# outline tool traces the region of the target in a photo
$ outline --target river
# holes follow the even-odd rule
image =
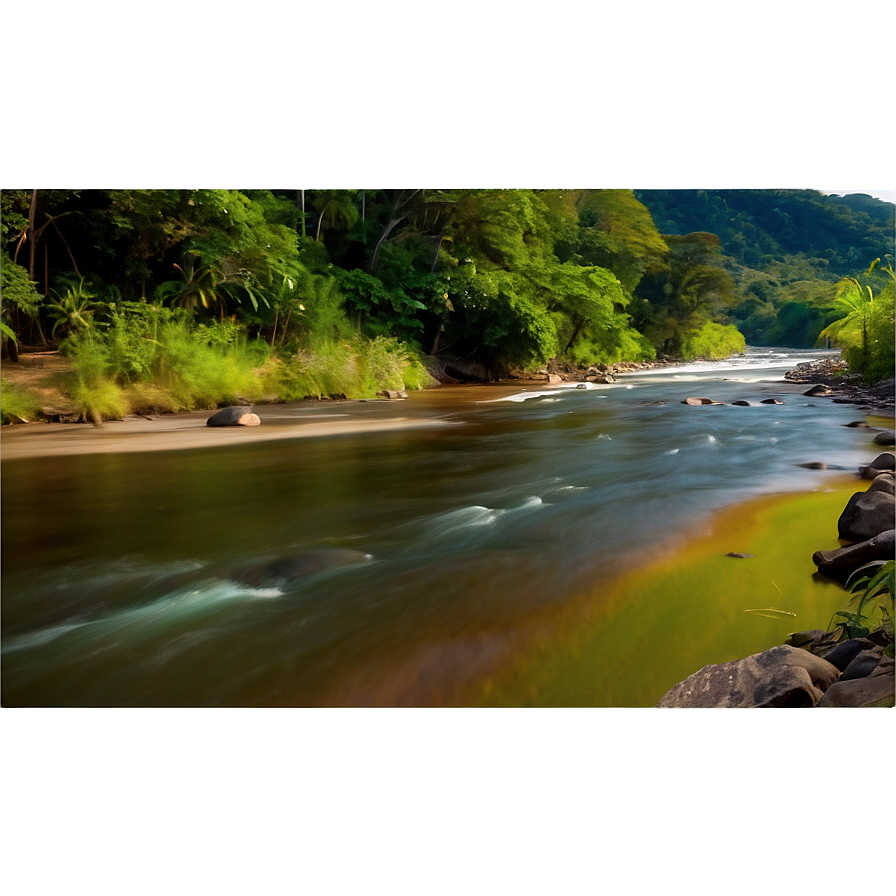
[[[178,450],[117,451],[25,457],[4,455],[2,466],[2,693],[4,706],[206,706],[653,705],[682,675],[741,650],[770,646],[791,629],[825,627],[843,592],[810,578],[800,553],[794,595],[776,571],[777,604],[762,594],[719,615],[715,610],[756,567],[714,548],[700,611],[694,616],[692,582],[677,585],[671,572],[629,601],[621,582],[706,535],[719,511],[767,495],[833,493],[844,501],[858,486],[852,472],[876,454],[869,431],[843,425],[864,416],[853,407],[803,395],[806,388],[783,381],[784,371],[827,352],[750,349],[744,357],[631,373],[608,385],[522,383],[440,388],[410,395],[407,401],[302,403],[258,408],[266,438]],[[836,518],[806,519],[819,548],[836,547]],[[302,427],[325,421],[351,426],[300,439]],[[185,426],[214,442],[203,415],[187,415]],[[723,405],[694,407],[681,403],[688,396],[710,397]],[[727,536],[737,551],[738,517],[728,515]],[[4,450],[28,434],[3,431]],[[823,461],[827,471],[799,465]]]

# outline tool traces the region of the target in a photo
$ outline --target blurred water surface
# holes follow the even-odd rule
[[[802,396],[805,388],[783,382],[784,370],[826,353],[761,349],[731,361],[633,373],[608,386],[522,385],[447,387],[411,395],[407,401],[261,407],[263,426],[290,429],[333,414],[361,420],[408,416],[434,425],[402,431],[356,433],[206,449],[14,459],[2,463],[2,689],[4,706],[395,705],[467,704],[479,701],[483,683],[525,653],[575,601],[600,602],[603,587],[635,564],[644,564],[719,508],[761,493],[821,490],[835,473],[799,466],[818,461],[850,471],[876,453],[868,431],[842,425],[862,417],[853,407]],[[675,681],[660,663],[637,692],[591,693],[593,705],[643,705],[655,700]],[[651,638],[669,637],[668,612],[661,627],[639,631],[639,649],[649,651]],[[685,659],[696,670],[708,660],[703,639]],[[680,402],[691,395],[726,403],[693,408]],[[527,703],[524,692],[507,702]]]

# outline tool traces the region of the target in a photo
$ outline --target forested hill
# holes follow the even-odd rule
[[[858,268],[867,268],[872,260],[893,252],[895,205],[861,194],[840,197],[811,190],[655,190],[635,191],[636,196],[647,206],[659,230],[663,233],[683,235],[695,231],[709,231],[719,236],[724,252],[742,265],[760,269],[793,256],[805,259],[818,277],[834,280],[854,274]]]
[[[750,343],[813,347],[822,329],[839,316],[834,304],[837,281],[862,274],[875,260],[893,256],[896,206],[863,194],[839,197],[812,190],[637,190],[634,194],[648,207],[660,233],[673,235],[705,230],[719,236],[726,267],[734,278],[739,298],[730,315]]]

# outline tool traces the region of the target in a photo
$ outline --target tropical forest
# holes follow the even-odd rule
[[[411,189],[371,190],[3,190],[2,195],[2,322],[4,359],[13,364],[26,348],[56,349],[71,362],[63,391],[86,420],[120,419],[128,414],[176,412],[246,402],[296,401],[309,397],[371,398],[386,390],[420,389],[441,380],[492,381],[538,370],[661,360],[721,359],[744,350],[745,346],[840,347],[853,372],[873,382],[893,375],[893,205],[864,195],[835,196],[812,190],[649,190]],[[3,423],[36,419],[36,396],[10,380],[2,388]]]

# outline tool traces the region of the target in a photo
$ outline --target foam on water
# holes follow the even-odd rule
[[[284,592],[274,588],[253,588],[228,580],[208,580],[172,592],[147,604],[115,610],[91,620],[62,623],[25,634],[4,639],[3,647],[4,653],[37,648],[75,631],[87,629],[95,636],[106,638],[110,635],[132,632],[136,634],[166,626],[174,626],[184,620],[213,611],[230,602],[237,600],[271,599],[282,596]]]

